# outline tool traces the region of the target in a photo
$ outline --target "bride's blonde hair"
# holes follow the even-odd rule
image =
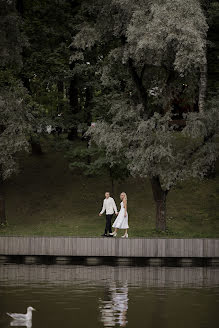
[[[127,194],[124,192],[122,192],[121,195],[124,195],[124,198],[127,202]]]

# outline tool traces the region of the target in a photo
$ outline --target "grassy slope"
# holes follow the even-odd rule
[[[69,171],[68,164],[61,153],[55,153],[49,152],[41,157],[29,156],[24,157],[21,162],[21,171],[19,175],[8,181],[6,186],[8,227],[0,228],[0,235],[63,235],[86,236],[99,236],[103,231],[105,218],[98,216],[105,190],[110,190],[110,183],[107,177],[87,178]],[[168,196],[168,233],[161,233],[160,236],[173,237],[219,237],[218,212],[219,196],[218,173],[217,178],[213,180],[199,181],[191,181],[177,186]],[[122,190],[128,193],[128,206],[130,230],[130,237],[139,236],[158,236],[154,229],[155,208],[149,183],[130,179],[124,183],[117,183],[114,198],[119,206],[119,194]]]

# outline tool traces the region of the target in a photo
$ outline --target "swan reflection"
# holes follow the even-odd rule
[[[17,320],[13,320],[10,322],[10,326],[18,327],[19,326],[21,327],[32,328],[32,320],[26,320],[22,321],[21,319],[21,321]]]
[[[100,319],[102,323],[103,323],[105,327],[113,327],[118,324],[122,327],[126,327],[127,323],[128,323],[127,319],[128,303],[128,287],[127,283],[117,286],[115,282],[114,282],[105,290],[105,294],[104,297],[100,299],[99,309],[100,311],[101,317]]]

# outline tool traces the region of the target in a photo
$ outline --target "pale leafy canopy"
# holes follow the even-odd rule
[[[127,52],[127,56],[132,58],[139,64],[147,62],[156,65],[160,65],[164,62],[168,62],[169,55],[173,61],[171,63],[178,72],[183,73],[191,69],[199,68],[206,61],[205,54],[207,25],[198,1],[184,0],[186,1],[174,0],[168,0],[166,1],[153,1],[150,7],[146,6],[143,11],[142,8],[134,11],[130,22],[127,28],[126,34],[128,43]]]
[[[126,38],[126,42],[122,49],[122,58],[123,64],[129,58],[135,59],[135,64],[140,66],[146,63],[150,64],[159,65],[163,62],[171,60],[171,64],[180,72],[184,72],[192,68],[197,68],[206,61],[205,53],[206,41],[206,35],[208,28],[206,21],[198,0],[168,0],[162,1],[156,0],[150,1],[132,0],[110,0],[104,1],[98,0],[94,2],[90,0],[87,4],[94,15],[96,15],[96,23],[87,22],[87,25],[84,23],[79,32],[75,37],[74,44],[78,47],[84,49],[92,46],[102,38],[101,43],[108,42],[114,38]]]
[[[190,114],[187,119],[187,127],[181,132],[175,132],[169,127],[170,117],[168,112],[164,117],[156,112],[150,120],[142,120],[139,115],[136,121],[136,111],[132,111],[134,117],[123,115],[122,125],[117,125],[113,119],[111,124],[104,122],[99,122],[94,129],[90,129],[94,142],[105,149],[112,163],[114,158],[118,153],[128,159],[129,163],[128,167],[131,173],[135,176],[146,177],[159,176],[164,189],[168,190],[178,182],[193,177],[203,178],[211,166],[215,161],[218,154],[218,150],[215,138],[216,133],[218,130],[218,108],[213,106],[208,112],[202,114],[196,113]]]
[[[16,156],[18,152],[25,150],[26,152],[29,148],[28,139],[28,135],[32,129],[31,123],[32,119],[32,115],[30,114],[30,110],[29,99],[24,88],[18,85],[19,86],[7,88],[1,90],[0,97],[0,123],[1,121],[0,130],[0,154],[1,152],[0,161],[1,172],[3,179],[10,177],[18,168],[18,164]]]
[[[193,104],[198,91],[198,79],[200,67],[206,63],[206,38],[208,27],[204,13],[198,0],[168,0],[140,1],[122,0],[100,1],[88,1],[87,6],[89,14],[95,16],[95,23],[91,24],[88,18],[86,29],[91,32],[85,33],[85,25],[74,38],[74,46],[82,50],[86,48],[98,47],[103,49],[103,55],[99,63],[99,70],[95,72],[99,79],[99,87],[102,91],[99,97],[103,112],[96,125],[89,130],[92,140],[100,147],[104,148],[113,165],[118,155],[127,159],[129,163],[128,167],[131,174],[143,177],[159,176],[164,189],[169,190],[176,182],[192,177],[203,177],[211,165],[215,162],[217,155],[215,137],[218,128],[217,123],[218,117],[217,102],[211,103],[205,113],[192,113],[186,116],[187,126],[181,131],[176,130],[170,123],[172,119],[171,108],[166,112],[164,108],[179,91],[184,82],[190,83],[184,97]]]
[[[0,55],[0,179],[5,179],[11,176],[18,168],[17,155],[19,151],[28,150],[28,135],[32,129],[31,123],[32,121],[32,116],[30,113],[30,100],[26,90],[18,80],[16,75],[22,70],[22,55],[21,55],[23,47],[26,43],[26,39],[21,32],[21,21],[15,10],[14,2],[10,0],[1,0],[0,5],[1,14],[0,25],[1,32],[0,39],[1,46]]]

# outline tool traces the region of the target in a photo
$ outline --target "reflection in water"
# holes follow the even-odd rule
[[[18,321],[20,320],[13,320],[10,322],[10,326],[14,326],[16,327],[20,326],[28,328],[32,328],[32,320]]]
[[[104,326],[107,327],[113,327],[117,324],[118,324],[122,327],[126,327],[127,323],[128,323],[127,319],[128,301],[128,284],[126,283],[120,286],[116,285],[116,282],[112,282],[111,286],[105,288],[105,294],[103,300],[101,297],[99,307],[101,315],[101,322],[103,322]]]
[[[105,282],[116,281],[120,283],[127,282],[129,286],[134,285],[153,287],[169,287],[173,288],[215,286],[219,285],[219,267],[124,267],[120,266],[116,267],[106,266],[95,266],[71,265],[39,265],[7,264],[5,265],[0,265],[0,283],[9,286],[16,286],[26,284],[48,283],[54,285],[71,285],[81,281],[91,281],[100,284],[105,285]]]
[[[84,328],[110,328],[123,327],[128,328],[145,327],[145,318],[147,318],[147,327],[160,328],[207,328],[219,326],[218,317],[219,288],[219,267],[160,267],[96,266],[68,265],[46,265],[0,264],[0,328],[7,328],[13,326],[31,328],[51,328],[67,328],[71,327]],[[30,322],[20,322],[12,321],[6,316],[6,312],[15,311],[22,313],[23,309],[30,304],[38,310],[34,316],[32,327]]]

